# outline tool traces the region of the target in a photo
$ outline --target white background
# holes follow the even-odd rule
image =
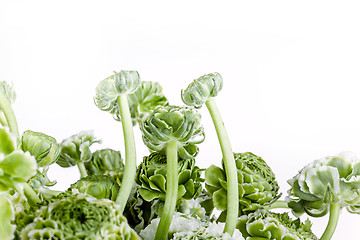
[[[288,188],[286,180],[293,176],[306,164],[316,159],[344,151],[352,151],[360,156],[360,116],[359,112],[360,48],[360,22],[359,5],[346,1],[333,2],[303,1],[296,3],[292,1],[243,1],[239,3],[224,1],[181,1],[177,2],[137,1],[126,3],[117,1],[0,1],[0,80],[13,81],[18,96],[14,108],[21,133],[28,129],[43,132],[54,137],[59,141],[82,130],[94,130],[96,136],[104,141],[93,149],[108,147],[124,151],[121,124],[113,120],[110,114],[98,110],[93,101],[96,84],[114,71],[127,70],[138,70],[143,80],[160,82],[171,104],[181,104],[180,91],[194,79],[206,73],[219,72],[224,78],[224,88],[216,99],[231,140],[235,152],[250,151],[264,158],[276,174],[284,196]],[[201,111],[207,136],[206,140],[200,147],[197,164],[204,168],[212,164],[220,165],[221,154],[209,115],[204,107]],[[360,239],[360,215],[349,215],[345,210],[341,214],[339,224],[333,239]],[[77,168],[61,169],[55,166],[49,174],[58,181],[57,189],[65,189],[78,178]],[[142,144],[140,131],[136,128],[138,163],[148,151]],[[319,237],[328,222],[326,218],[314,220],[313,230]]]

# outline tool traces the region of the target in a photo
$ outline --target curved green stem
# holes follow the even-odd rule
[[[42,193],[48,196],[56,196],[60,194],[61,193],[63,192],[61,191],[55,190],[46,188],[42,188],[41,193]]]
[[[41,202],[41,201],[35,192],[30,186],[28,183],[23,183],[24,191],[24,193],[28,200],[32,205],[35,205]]]
[[[214,124],[217,134],[221,148],[222,152],[226,175],[227,181],[227,213],[225,226],[224,231],[232,235],[236,227],[239,209],[238,181],[237,174],[237,170],[229,138],[228,136],[223,122],[219,111],[213,98],[211,98],[205,102],[208,109]]]
[[[119,107],[120,114],[122,125],[124,137],[125,149],[125,162],[124,173],[121,185],[121,187],[116,199],[116,203],[120,205],[121,213],[123,212],[131,192],[133,186],[136,173],[136,156],[135,141],[133,132],[133,128],[132,121],[128,104],[127,95],[122,93],[117,100]]]
[[[162,213],[161,218],[157,230],[156,234],[155,239],[160,240],[164,240],[168,239],[168,233],[173,216],[175,211],[177,198],[178,194],[178,170],[177,147],[177,140],[173,140],[168,142],[166,147],[167,163],[167,172],[166,195],[165,202]]]
[[[338,202],[339,203],[334,203],[330,204],[330,208],[329,219],[328,224],[323,234],[320,239],[321,240],[330,240],[333,235],[333,234],[335,231],[339,217],[340,211],[340,203]]]
[[[11,132],[16,135],[17,138],[19,138],[19,133],[16,118],[12,108],[11,105],[10,101],[8,99],[2,91],[0,91],[0,108],[3,112],[7,121],[7,125],[9,126]]]
[[[83,162],[78,162],[77,165],[78,168],[81,176],[81,178],[88,176],[87,171],[85,167]]]
[[[269,206],[264,207],[264,209],[269,210],[279,208],[289,208],[288,204],[285,201],[279,200],[277,201],[276,201]]]
[[[1,111],[0,109],[0,124],[3,126],[8,126],[7,122],[4,115]]]

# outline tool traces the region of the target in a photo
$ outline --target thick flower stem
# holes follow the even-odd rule
[[[81,178],[88,176],[87,171],[85,167],[83,162],[78,162],[77,165],[78,168],[81,176]]]
[[[235,229],[237,222],[239,207],[238,182],[237,174],[237,170],[232,149],[231,146],[230,141],[228,136],[223,122],[219,111],[213,98],[211,98],[206,101],[206,105],[208,109],[214,124],[217,134],[222,152],[225,169],[227,181],[227,213],[225,226],[224,231],[232,235]]]
[[[23,185],[24,189],[24,193],[27,198],[32,205],[35,205],[41,202],[41,201],[35,192],[30,186],[28,183],[24,183]]]
[[[166,150],[167,152],[167,176],[166,191],[166,195],[165,202],[160,221],[157,230],[156,234],[155,239],[160,240],[164,240],[168,239],[168,233],[173,216],[175,211],[178,192],[178,173],[177,144],[177,140],[173,140],[169,142],[168,141]]]
[[[16,118],[12,108],[11,105],[10,101],[8,99],[2,91],[0,91],[0,108],[4,114],[7,121],[7,125],[9,126],[11,132],[18,138],[19,138],[19,133]]]
[[[334,203],[330,204],[330,208],[329,219],[328,224],[323,234],[320,239],[321,240],[330,240],[333,235],[333,234],[335,231],[339,217],[340,211],[340,203],[338,202],[339,203]]]
[[[8,126],[6,119],[2,112],[0,112],[0,124],[3,126]]]
[[[133,186],[136,173],[136,156],[135,141],[133,132],[133,128],[132,121],[128,104],[127,95],[122,93],[117,99],[119,108],[122,125],[124,138],[125,148],[125,164],[123,177],[120,190],[116,199],[116,203],[120,205],[121,213],[123,212],[131,192]]]

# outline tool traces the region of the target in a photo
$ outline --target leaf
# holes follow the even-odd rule
[[[17,150],[6,156],[4,160],[0,162],[0,168],[2,168],[4,172],[5,173],[13,177],[14,178],[19,178],[25,180],[25,181],[36,174],[36,168],[37,168],[35,159],[29,154],[28,153],[24,153],[20,150]]]
[[[6,129],[0,128],[0,153],[7,155],[14,151],[16,146],[15,139],[11,134],[5,130]]]
[[[222,187],[220,181],[219,181],[220,179],[225,180],[225,175],[224,171],[220,168],[214,165],[211,165],[205,172],[205,181],[208,185],[215,186],[219,188],[221,188]]]
[[[227,209],[227,192],[223,189],[219,189],[221,190],[216,191],[213,195],[214,206],[219,210],[223,211]]]
[[[9,198],[8,198],[4,195],[0,195],[0,239],[4,240],[8,240],[13,239],[13,234],[16,228],[16,226],[11,224],[11,220],[15,219],[15,215],[13,207],[11,202]]]

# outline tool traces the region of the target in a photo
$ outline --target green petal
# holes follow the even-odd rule
[[[24,153],[20,150],[17,150],[6,156],[4,160],[0,162],[0,166],[6,174],[10,175],[14,178],[19,178],[24,180],[25,181],[27,180],[31,177],[36,174],[36,168],[37,168],[35,159],[29,154],[28,153]]]
[[[144,200],[148,201],[148,202],[154,199],[159,197],[160,193],[160,192],[151,191],[147,189],[140,188],[139,191],[140,195],[144,198]]]
[[[224,171],[220,168],[214,165],[211,165],[205,172],[205,180],[208,185],[214,186],[220,188],[222,187],[220,181],[219,181],[220,179],[225,180],[225,175]]]
[[[223,211],[227,209],[227,192],[223,189],[217,190],[219,191],[214,192],[213,196],[214,206],[219,210]]]
[[[14,151],[16,148],[16,139],[14,135],[2,128],[0,128],[0,153],[7,155]]]
[[[159,175],[154,175],[149,177],[149,183],[151,188],[155,190],[158,190],[162,192],[166,192],[166,188],[165,190],[166,184],[166,180],[164,176],[157,174]]]
[[[4,195],[0,195],[0,239],[7,240],[13,239],[13,234],[16,228],[16,226],[11,224],[11,220],[14,220],[15,216],[13,207],[11,202],[9,198],[8,198]]]

